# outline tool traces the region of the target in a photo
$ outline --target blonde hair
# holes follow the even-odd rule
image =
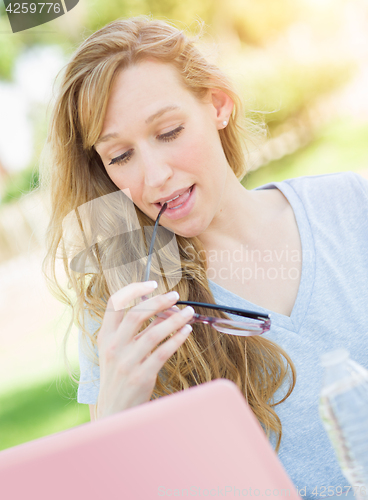
[[[118,190],[107,174],[99,156],[93,147],[101,133],[106,109],[112,85],[119,71],[148,58],[171,64],[176,68],[185,87],[199,99],[203,98],[210,88],[223,90],[234,101],[234,108],[226,128],[220,130],[219,135],[228,163],[240,181],[245,174],[244,138],[249,136],[250,129],[254,130],[252,123],[244,118],[241,101],[232,84],[219,68],[206,60],[195,46],[196,38],[191,39],[170,23],[144,16],[140,16],[112,22],[87,38],[77,50],[66,67],[52,114],[47,143],[43,155],[43,168],[41,174],[41,185],[47,187],[50,197],[52,215],[48,229],[48,251],[44,263],[44,272],[48,276],[51,289],[63,301],[72,307],[74,321],[95,347],[98,331],[90,335],[85,326],[84,311],[101,324],[109,292],[103,272],[96,269],[92,272],[78,273],[68,267],[68,256],[63,243],[63,220],[69,213],[85,203]],[[243,337],[221,334],[208,325],[196,323],[190,336],[171,358],[166,362],[156,381],[152,399],[219,378],[229,379],[239,387],[269,437],[272,431],[276,436],[276,450],[279,449],[282,433],[281,421],[273,408],[290,396],[295,384],[295,370],[291,360],[285,351],[273,342],[261,337]],[[205,250],[197,237],[186,238],[176,235],[180,254],[182,279],[172,288],[178,291],[181,299],[209,303],[215,302],[206,273],[206,259],[200,257]],[[77,295],[73,301],[58,282],[55,270],[57,256],[62,257],[70,286]],[[142,279],[138,267],[128,278],[122,271],[119,276],[120,287]],[[154,221],[136,207],[141,227],[154,225]],[[289,383],[282,398],[274,402],[274,395],[286,379]],[[153,264],[150,278],[160,282],[161,269]],[[147,255],[147,246],[137,243],[137,255]],[[212,314],[218,317],[229,318],[219,311]],[[98,262],[101,257],[96,249],[94,256]],[[206,310],[198,308],[199,314],[206,314]]]

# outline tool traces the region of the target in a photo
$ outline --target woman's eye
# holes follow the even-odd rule
[[[132,150],[130,150],[125,153],[115,158],[113,158],[109,164],[109,165],[116,164],[122,164],[126,163],[129,159],[132,153],[130,151]]]
[[[184,128],[183,126],[179,126],[179,127],[172,131],[165,134],[159,135],[158,138],[163,141],[167,142],[176,138]]]
[[[168,142],[175,139],[180,133],[184,128],[183,126],[179,126],[179,127],[172,131],[168,132],[168,133],[157,136],[161,141]],[[123,164],[127,162],[130,158],[132,155],[132,150],[130,150],[125,153],[117,157],[112,159],[109,165],[118,164]]]

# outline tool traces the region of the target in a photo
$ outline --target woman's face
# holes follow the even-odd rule
[[[161,217],[160,224],[185,237],[199,236],[210,225],[218,210],[224,191],[229,167],[221,145],[218,130],[224,127],[222,122],[229,119],[233,105],[230,98],[222,92],[214,90],[209,92],[205,102],[201,102],[181,84],[176,68],[169,64],[147,60],[120,72],[113,86],[109,99],[102,132],[95,148],[102,160],[108,175],[119,189],[129,189],[131,198],[136,205],[154,221],[160,210],[159,200],[166,201],[184,192],[184,196],[173,201],[172,207],[182,204],[181,208],[167,208]]]

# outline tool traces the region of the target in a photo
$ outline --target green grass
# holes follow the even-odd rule
[[[77,426],[90,420],[88,405],[81,405],[76,402],[76,395],[77,385],[71,382],[67,374],[57,380],[53,379],[26,389],[19,390],[0,396],[0,450]]]
[[[294,153],[279,160],[271,162],[255,171],[250,173],[243,179],[242,183],[248,190],[272,181],[276,182],[295,177],[310,175],[315,175],[352,170],[357,171],[368,168],[368,123],[362,124],[354,123],[348,120],[339,119],[322,128],[317,132],[314,140],[310,144]]]

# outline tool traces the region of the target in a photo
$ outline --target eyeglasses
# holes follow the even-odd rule
[[[189,301],[177,301],[177,304],[188,305],[194,308],[197,306],[202,308],[222,311],[226,313],[237,315],[247,319],[246,321],[237,321],[202,315],[195,313],[188,324],[192,324],[198,322],[209,324],[218,331],[222,333],[241,336],[251,336],[260,335],[270,330],[271,324],[270,316],[266,314],[235,308],[212,304]],[[157,229],[160,217],[167,207],[167,203],[164,203],[156,219],[150,245],[148,259],[143,282],[149,280],[152,256]],[[178,311],[171,307],[164,312],[155,314],[159,317],[167,318]],[[148,296],[143,296],[141,300],[148,300]]]

